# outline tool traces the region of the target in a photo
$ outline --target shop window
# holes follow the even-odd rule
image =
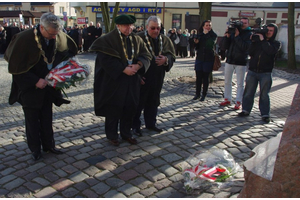
[[[173,14],[172,17],[172,28],[181,29],[182,14]]]

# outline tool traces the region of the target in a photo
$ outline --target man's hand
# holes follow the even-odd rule
[[[237,37],[238,36],[240,32],[239,31],[237,27],[235,30],[235,37]]]
[[[165,64],[167,60],[166,56],[160,55],[156,57],[155,62],[158,66],[164,65]]]
[[[137,71],[136,67],[133,67],[133,65],[129,65],[123,70],[123,74],[124,73],[129,76],[131,76],[135,75],[138,70]],[[136,65],[140,66],[138,64],[133,64]]]
[[[141,79],[141,85],[144,85],[145,83],[145,81],[143,81],[147,78],[143,77]]]
[[[36,83],[36,87],[42,89],[43,89],[47,86],[48,82],[44,79],[40,78],[38,82]]]

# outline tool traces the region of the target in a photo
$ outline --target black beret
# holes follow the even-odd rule
[[[135,16],[124,14],[125,15],[120,15],[115,18],[115,23],[118,24],[132,24],[136,22],[136,20]]]

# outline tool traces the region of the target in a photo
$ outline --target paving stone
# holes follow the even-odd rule
[[[143,196],[148,197],[153,194],[157,192],[158,191],[155,187],[151,187],[146,189],[140,191],[140,192]]]
[[[127,196],[129,196],[141,190],[139,188],[134,186],[130,184],[126,184],[122,186],[117,189],[118,191],[123,193]]]
[[[102,171],[94,175],[94,177],[101,181],[102,181],[108,178],[113,176],[114,174],[109,171],[110,170],[105,170],[103,171]]]
[[[89,189],[87,189],[82,192],[82,193],[85,197],[90,198],[97,198],[100,196],[98,194],[93,191]]]
[[[62,178],[58,180],[51,184],[54,189],[58,191],[61,191],[66,189],[72,185],[74,184],[74,182],[68,179]]]
[[[3,184],[8,182],[12,180],[17,178],[17,176],[13,175],[9,175],[2,177],[0,180],[0,184]]]
[[[125,181],[121,180],[122,179],[115,178],[111,177],[113,178],[109,178],[105,180],[106,184],[111,187],[114,188],[118,188],[125,184]]]
[[[76,172],[70,175],[69,178],[70,180],[76,183],[80,182],[84,180],[90,176],[80,171],[79,171],[77,172]]]
[[[148,187],[153,184],[152,182],[147,179],[146,179],[143,177],[137,177],[136,179],[130,180],[130,183],[136,186],[141,189],[144,189]]]
[[[10,182],[3,185],[3,188],[11,191],[12,190],[20,186],[25,182],[26,182],[24,179],[18,178],[16,179],[15,179],[11,181]]]
[[[169,165],[165,165],[161,167],[158,169],[158,170],[165,174],[168,178],[169,177],[179,172],[178,171],[178,170]]]
[[[57,192],[56,190],[51,187],[48,187],[44,188],[33,196],[37,197],[35,198],[50,198],[56,194]]]
[[[100,182],[100,183],[90,188],[93,190],[99,195],[101,195],[105,193],[110,190],[110,187],[104,183],[102,182]]]
[[[62,195],[67,198],[74,197],[76,197],[74,196],[80,192],[76,189],[72,187],[69,188],[65,189],[67,190],[62,191]]]
[[[8,196],[6,197],[13,198],[28,198],[32,197],[32,193],[29,191],[24,187],[20,187],[16,189],[17,190],[12,191],[6,195]]]
[[[104,197],[107,198],[126,198],[126,196],[119,192],[115,190],[111,190],[105,194]]]
[[[39,169],[43,168],[46,164],[41,162],[36,164],[35,164],[27,168],[28,171],[31,172],[37,171]]]
[[[169,154],[161,156],[165,161],[169,163],[182,159],[182,157],[177,155],[176,153],[169,153]]]
[[[139,165],[135,167],[134,166],[134,170],[141,174],[143,174],[147,172],[148,171],[153,169],[153,166],[147,163],[143,163]]]
[[[40,177],[37,177],[33,179],[33,181],[43,186],[45,186],[49,185],[50,182],[45,179]]]
[[[112,162],[113,161],[106,159],[108,160],[105,160],[101,162],[96,164],[96,168],[97,167],[101,169],[109,170],[113,170],[116,169],[117,165],[116,163]]]
[[[119,178],[125,181],[127,181],[136,177],[140,174],[134,170],[128,170],[126,171],[125,171],[119,174],[118,175]]]
[[[145,174],[144,175],[150,180],[154,182],[155,182],[162,179],[166,177],[163,173],[160,173],[160,172],[156,170],[151,170],[153,171],[148,172]]]

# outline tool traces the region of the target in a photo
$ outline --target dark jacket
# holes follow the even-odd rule
[[[197,51],[197,55],[196,59],[202,61],[214,61],[214,50],[213,50],[215,42],[216,42],[217,34],[212,30],[205,34],[203,32],[198,35],[198,39],[199,41],[196,45],[195,43],[195,48]]]
[[[232,33],[228,39],[226,36],[223,42],[224,47],[221,48],[226,49],[227,49],[226,58],[227,56],[226,63],[237,65],[241,65],[245,66],[247,63],[248,51],[251,44],[250,36],[252,35],[251,31],[249,31],[250,27],[249,27],[245,30],[240,30],[240,33],[236,38],[234,33]]]
[[[253,41],[251,45],[249,50],[249,54],[251,58],[249,64],[249,70],[259,73],[268,72],[272,72],[274,66],[274,62],[277,54],[281,47],[281,43],[275,39],[277,32],[277,27],[275,24],[271,24],[267,26],[271,26],[274,27],[274,32],[273,37],[268,40],[265,39],[261,41]]]

